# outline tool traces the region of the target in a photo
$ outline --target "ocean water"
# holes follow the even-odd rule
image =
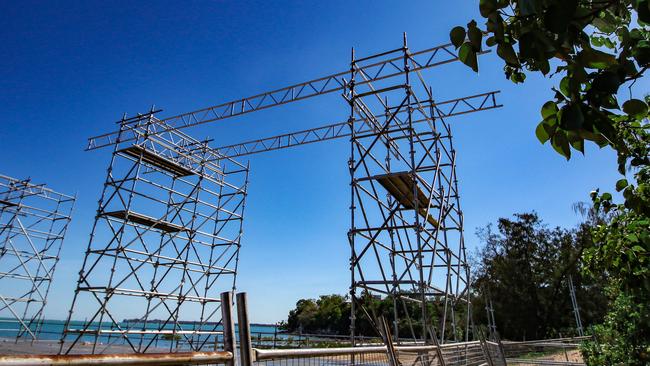
[[[57,341],[61,339],[65,325],[65,321],[61,320],[53,320],[49,319],[42,322],[41,328],[37,335],[38,340],[46,340]],[[252,338],[270,338],[285,339],[287,335],[279,332],[275,325],[252,324],[251,329]],[[15,338],[20,328],[20,324],[16,319],[0,318],[0,338],[7,338],[11,339]],[[222,330],[221,326],[205,325],[199,329],[192,323],[188,322],[181,325],[185,330]],[[142,330],[144,324],[133,322],[122,322],[119,326],[123,329],[135,329]],[[121,344],[120,335],[113,335],[109,338],[108,336],[102,336],[99,342],[108,343]],[[85,323],[84,321],[72,321],[69,328],[76,329],[82,329]],[[171,342],[159,338],[155,344],[159,347],[168,348]],[[93,341],[95,337],[86,335],[80,339],[81,342],[88,341]],[[158,325],[149,323],[145,329],[157,329]],[[104,323],[102,329],[110,329],[111,323]],[[95,323],[91,325],[92,329],[97,329],[99,324]],[[37,327],[35,325],[31,327],[32,331],[36,331]],[[169,325],[163,329],[173,329],[173,326]],[[139,335],[130,335],[136,339]],[[218,341],[222,341],[220,335]],[[204,339],[207,336],[200,336]],[[25,339],[30,339],[28,335]],[[235,330],[237,333],[237,325]]]

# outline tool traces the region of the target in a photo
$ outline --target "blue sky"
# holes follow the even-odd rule
[[[477,1],[442,2],[430,1],[225,1],[176,3],[168,2],[6,2],[0,15],[0,113],[3,122],[0,131],[0,173],[16,177],[30,177],[59,191],[78,194],[78,202],[64,247],[46,313],[49,318],[63,319],[68,311],[111,153],[107,150],[84,152],[86,138],[112,130],[124,111],[131,114],[148,110],[153,104],[163,109],[162,116],[170,116],[270,90],[348,69],[351,46],[362,56],[401,46],[402,32],[407,32],[412,51],[448,42],[448,30],[477,16]],[[522,87],[506,82],[494,54],[481,57],[481,73],[477,75],[458,63],[439,67],[425,74],[437,98],[444,99],[499,89],[504,108],[453,119],[462,204],[465,214],[466,240],[471,252],[479,244],[475,229],[516,212],[536,209],[549,225],[572,226],[579,220],[571,209],[571,203],[588,200],[588,192],[597,187],[610,188],[617,179],[614,152],[587,146],[587,158],[577,155],[569,162],[536,140],[534,133],[542,103],[551,97],[550,81],[531,76]],[[349,223],[348,141],[340,140],[251,156],[251,175],[238,287],[249,294],[252,321],[273,322],[283,319],[298,298],[346,292],[349,284],[347,231]],[[187,130],[193,137],[213,137],[217,146],[346,120],[349,109],[337,93]]]

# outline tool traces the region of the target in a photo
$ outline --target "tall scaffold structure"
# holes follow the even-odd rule
[[[352,339],[354,344],[358,338],[354,324],[355,312],[359,309],[372,319],[361,301],[365,296],[391,297],[395,305],[393,324],[396,331],[400,324],[407,324],[410,331],[403,335],[393,331],[396,341],[406,337],[421,341],[431,340],[431,334],[436,333],[441,341],[468,338],[470,321],[469,276],[463,236],[463,221],[455,169],[456,157],[448,118],[503,107],[497,100],[498,90],[443,100],[433,100],[434,91],[424,82],[423,71],[460,61],[453,45],[444,44],[413,52],[404,43],[403,47],[368,57],[353,59],[348,70],[159,120],[161,127],[156,133],[163,134],[205,124],[217,125],[221,121],[332,93],[343,93],[350,111],[348,120],[217,147],[216,152],[225,158],[235,158],[343,138],[351,140],[350,172],[351,176],[351,227],[347,237],[351,251],[350,262],[352,305]],[[88,138],[87,151],[132,142],[137,138],[132,135],[125,136],[119,130]],[[417,313],[404,311],[408,304],[419,304]]]
[[[84,343],[92,345],[91,353],[102,353],[115,344],[126,346],[133,352],[192,350],[214,350],[222,333],[220,293],[235,289],[247,189],[249,166],[223,156],[208,146],[210,141],[201,141],[168,126],[154,115],[157,111],[121,119],[94,224],[61,342],[60,353],[68,354]]]
[[[456,152],[453,145],[451,128],[436,108],[432,89],[426,83],[407,45],[405,34],[403,47],[372,56],[356,58],[353,50],[349,79],[344,95],[350,107],[350,131],[351,221],[349,230],[351,279],[350,294],[352,301],[351,335],[354,343],[358,315],[373,323],[376,317],[367,300],[371,297],[389,297],[393,303],[393,335],[397,341],[403,338],[429,343],[434,336],[441,343],[469,338],[469,272],[463,234],[463,220],[456,171]],[[400,78],[370,82],[364,66],[387,58],[396,59],[392,66],[400,68]],[[372,129],[358,134],[355,126],[360,119]],[[400,329],[407,329],[405,334],[400,333]]]
[[[21,339],[33,341],[39,337],[43,324],[44,310],[47,304],[48,296],[62,246],[70,221],[76,198],[70,195],[60,193],[48,188],[43,184],[33,184],[30,179],[17,179],[0,174],[0,317],[7,319],[1,322],[11,325],[3,327],[5,331],[10,330],[15,331],[17,340]]]

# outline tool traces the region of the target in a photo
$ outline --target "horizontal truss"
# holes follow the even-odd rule
[[[167,126],[165,132],[175,129],[180,129],[225,119],[321,95],[344,90],[346,85],[345,77],[351,76],[347,70],[335,74],[248,97],[164,119],[163,123]],[[374,63],[369,63],[357,69],[351,77],[360,79],[359,83],[369,83],[401,75],[405,72],[399,65],[401,61],[401,56],[387,58]],[[413,66],[412,71],[422,70],[457,61],[458,57],[452,44],[445,44],[410,54]],[[87,145],[87,151],[114,145],[120,132],[113,132],[90,138]],[[382,53],[385,57],[395,55],[404,50],[400,48]],[[135,138],[122,136],[120,142],[131,141]],[[133,124],[141,120],[137,118],[126,123]],[[489,52],[484,50],[481,54]]]
[[[310,129],[234,144],[216,148],[222,155],[230,157],[239,157],[263,152],[276,150],[351,136],[348,121]],[[494,91],[486,93],[434,103],[433,105],[424,107],[433,107],[435,114],[435,118],[445,118],[503,107],[496,101],[496,95],[501,91]],[[373,130],[371,126],[365,119],[355,119],[355,134],[369,133]],[[426,119],[419,119],[416,123],[426,122]]]

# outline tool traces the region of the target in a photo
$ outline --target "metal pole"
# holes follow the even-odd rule
[[[222,318],[224,337],[224,351],[230,352],[233,354],[233,358],[225,363],[228,366],[235,366],[235,358],[234,356],[236,352],[235,333],[233,311],[233,305],[232,292],[222,292],[220,297],[221,299],[221,304]]]
[[[583,328],[581,320],[580,313],[577,301],[575,289],[571,275],[569,275],[568,278],[570,294],[571,299],[572,303],[573,311],[576,322],[576,326],[577,332],[580,337],[584,336]]]
[[[254,355],[251,343],[250,323],[248,315],[247,298],[247,294],[244,292],[236,294],[239,337],[240,357],[240,366],[252,366],[254,359]]]

